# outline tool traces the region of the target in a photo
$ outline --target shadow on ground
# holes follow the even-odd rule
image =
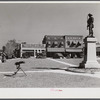
[[[11,74],[4,74],[4,76],[10,77],[14,76]]]
[[[43,70],[41,69],[48,70],[64,70],[61,68],[51,68],[41,67],[43,68],[39,67],[35,67],[37,68],[31,68],[34,69],[38,69]]]
[[[25,77],[27,75],[21,74],[18,73],[17,75],[9,74],[4,74],[4,77],[14,78],[17,77]]]
[[[86,73],[95,74],[95,72],[100,72],[100,68],[78,68],[72,67],[70,68],[69,68],[65,71],[68,71],[76,73]]]
[[[44,67],[40,68],[42,67],[38,67],[36,68],[32,68],[34,71],[34,69],[47,70],[63,70],[67,72],[80,73],[89,73],[94,74],[96,72],[100,72],[100,68],[82,68],[74,67],[60,68],[48,68]]]

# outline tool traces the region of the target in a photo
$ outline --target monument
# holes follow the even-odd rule
[[[88,14],[87,25],[87,30],[89,30],[89,34],[86,38],[85,36],[84,42],[85,46],[84,47],[84,58],[82,62],[81,64],[80,62],[79,68],[100,68],[100,64],[97,62],[96,53],[96,43],[97,39],[93,36],[93,32],[94,24],[93,26],[94,19],[92,14]]]

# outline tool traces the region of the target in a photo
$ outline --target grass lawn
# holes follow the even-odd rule
[[[36,88],[51,88],[49,87],[58,88],[69,88],[88,87],[100,87],[100,78],[96,78],[87,76],[77,75],[72,75],[67,73],[70,72],[70,71],[75,73],[84,73],[81,71],[85,71],[83,69],[73,68],[68,68],[69,66],[55,62],[51,60],[45,59],[40,59],[31,58],[27,59],[15,59],[9,60],[5,63],[1,63],[0,66],[0,72],[5,72],[6,75],[8,71],[9,72],[14,72],[16,69],[15,65],[14,65],[16,61],[25,61],[25,64],[22,64],[21,66],[24,71],[34,71],[30,73],[27,73],[27,77],[26,75],[25,77],[23,73],[19,73],[14,77],[10,77],[4,76],[4,73],[0,73],[0,87],[3,88],[27,88],[31,87]],[[78,64],[83,60],[81,59],[58,59],[58,60],[73,64]],[[52,71],[50,70],[63,71],[67,74],[62,73],[50,72],[45,72],[48,71]],[[63,70],[61,69],[65,68],[68,70]]]

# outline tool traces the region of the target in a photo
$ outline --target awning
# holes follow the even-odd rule
[[[65,49],[63,48],[47,48],[47,52],[65,52]]]
[[[82,49],[75,49],[71,48],[73,49],[66,49],[66,52],[82,52]]]

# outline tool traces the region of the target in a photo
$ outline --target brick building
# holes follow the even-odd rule
[[[47,35],[45,36],[44,37],[42,43],[45,44],[46,48],[47,57],[52,57],[54,54],[59,52],[60,53],[64,53],[65,51],[65,41],[64,36],[52,35]]]
[[[66,56],[68,56],[72,57],[72,58],[76,56],[77,57],[81,57],[82,55],[83,50],[82,52],[83,48],[82,50],[83,47],[83,36],[79,35],[65,35],[65,48]]]
[[[82,53],[83,36],[75,35],[67,35],[63,36],[55,35],[47,35],[45,36],[44,36],[43,40],[43,44],[47,45],[46,46],[46,49],[47,57],[51,57],[56,53],[61,53],[65,56],[70,55],[70,57],[73,57],[74,54],[74,57],[76,53],[77,56],[80,56],[80,53]]]

